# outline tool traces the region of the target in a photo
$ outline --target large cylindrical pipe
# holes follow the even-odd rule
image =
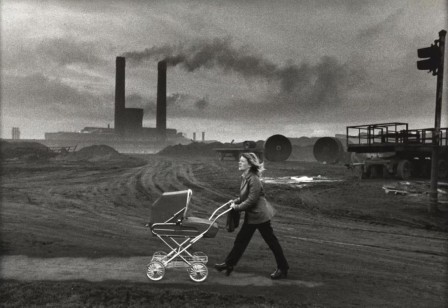
[[[317,140],[314,145],[313,149],[313,153],[316,160],[320,162],[331,163],[331,164],[336,163],[341,161],[345,159],[346,153],[345,155],[344,147],[340,139],[332,137],[322,137]]]
[[[264,155],[268,161],[284,161],[288,159],[292,151],[292,145],[289,139],[282,135],[278,134],[272,136],[267,139],[264,145]]]
[[[120,134],[124,132],[125,104],[125,57],[116,57],[116,73],[115,96],[115,104],[114,125],[115,131]]]
[[[157,96],[157,108],[156,123],[156,127],[159,133],[162,137],[166,137],[166,99],[167,67],[167,63],[164,59],[163,61],[158,62],[158,73]]]

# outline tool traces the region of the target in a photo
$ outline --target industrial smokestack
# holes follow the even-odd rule
[[[205,132],[202,132],[202,142],[205,142]]]
[[[20,138],[20,131],[19,127],[13,127],[12,130],[12,139],[15,140],[21,139]]]
[[[115,97],[115,115],[114,119],[115,123],[114,124],[115,131],[120,134],[124,133],[125,113],[125,66],[126,62],[124,57],[116,57],[116,74]]]
[[[157,96],[157,107],[156,126],[159,133],[162,138],[166,138],[166,90],[167,68],[167,63],[165,60],[158,62],[158,73]]]

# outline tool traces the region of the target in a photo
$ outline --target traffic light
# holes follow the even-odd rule
[[[426,58],[425,60],[421,60],[417,61],[417,68],[420,70],[427,70],[433,74],[433,75],[437,75],[438,68],[440,63],[441,63],[441,52],[439,46],[433,44],[429,47],[423,48],[417,50],[418,56],[420,58]]]

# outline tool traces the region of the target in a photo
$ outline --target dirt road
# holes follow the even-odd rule
[[[250,286],[268,298],[281,296],[293,302],[304,302],[325,306],[443,307],[446,303],[447,277],[447,244],[446,219],[427,215],[424,197],[413,197],[386,195],[381,188],[385,181],[373,180],[360,182],[341,166],[326,166],[315,163],[294,162],[268,163],[265,176],[273,179],[282,177],[321,176],[339,181],[299,185],[276,182],[265,183],[267,195],[279,212],[272,223],[291,266],[290,279],[274,283],[267,278],[274,268],[273,257],[259,235],[255,236],[239,265],[231,277],[225,277],[210,268],[210,277],[201,285],[219,292],[255,292],[239,286]],[[150,155],[144,157],[147,163],[139,166],[120,163],[51,162],[44,164],[11,163],[4,165],[2,213],[2,280],[42,281],[47,280],[128,281],[153,285],[144,274],[145,266],[153,252],[167,249],[143,227],[148,220],[148,207],[163,191],[175,191],[189,188],[193,190],[192,207],[198,216],[203,216],[237,194],[239,185],[239,176],[235,162]],[[221,261],[231,247],[235,234],[220,230],[215,239],[202,239],[194,249],[207,252],[211,264]],[[168,269],[166,276],[159,284],[190,288],[192,283],[184,270]]]
[[[95,282],[102,281],[115,280],[137,282],[144,282],[150,284],[171,284],[175,283],[194,284],[189,278],[186,268],[167,269],[167,273],[163,280],[156,282],[150,280],[145,276],[146,265],[150,259],[143,257],[115,258],[112,257],[102,258],[71,258],[67,257],[57,258],[32,258],[24,256],[6,256],[1,259],[2,279],[8,279],[30,281],[50,280],[55,281],[85,280]],[[321,283],[291,279],[279,281],[273,281],[267,276],[262,276],[251,273],[240,273],[236,272],[229,277],[214,271],[211,268],[206,284],[211,285],[240,286],[280,286],[291,285],[311,288],[321,286]]]

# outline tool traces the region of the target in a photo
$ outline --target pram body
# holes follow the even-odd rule
[[[207,264],[208,258],[206,254],[202,252],[190,253],[188,250],[191,246],[202,238],[211,238],[215,237],[218,231],[219,227],[216,221],[220,217],[230,211],[229,205],[230,201],[217,208],[208,219],[191,216],[190,203],[192,195],[192,189],[173,192],[166,192],[154,202],[151,208],[151,220],[148,225],[153,235],[157,237],[172,250],[168,253],[160,251],[154,253],[150,262],[147,266],[146,276],[153,281],[158,281],[164,277],[166,268],[179,267],[186,267],[191,280],[198,282],[202,282],[207,278],[208,274]]]

